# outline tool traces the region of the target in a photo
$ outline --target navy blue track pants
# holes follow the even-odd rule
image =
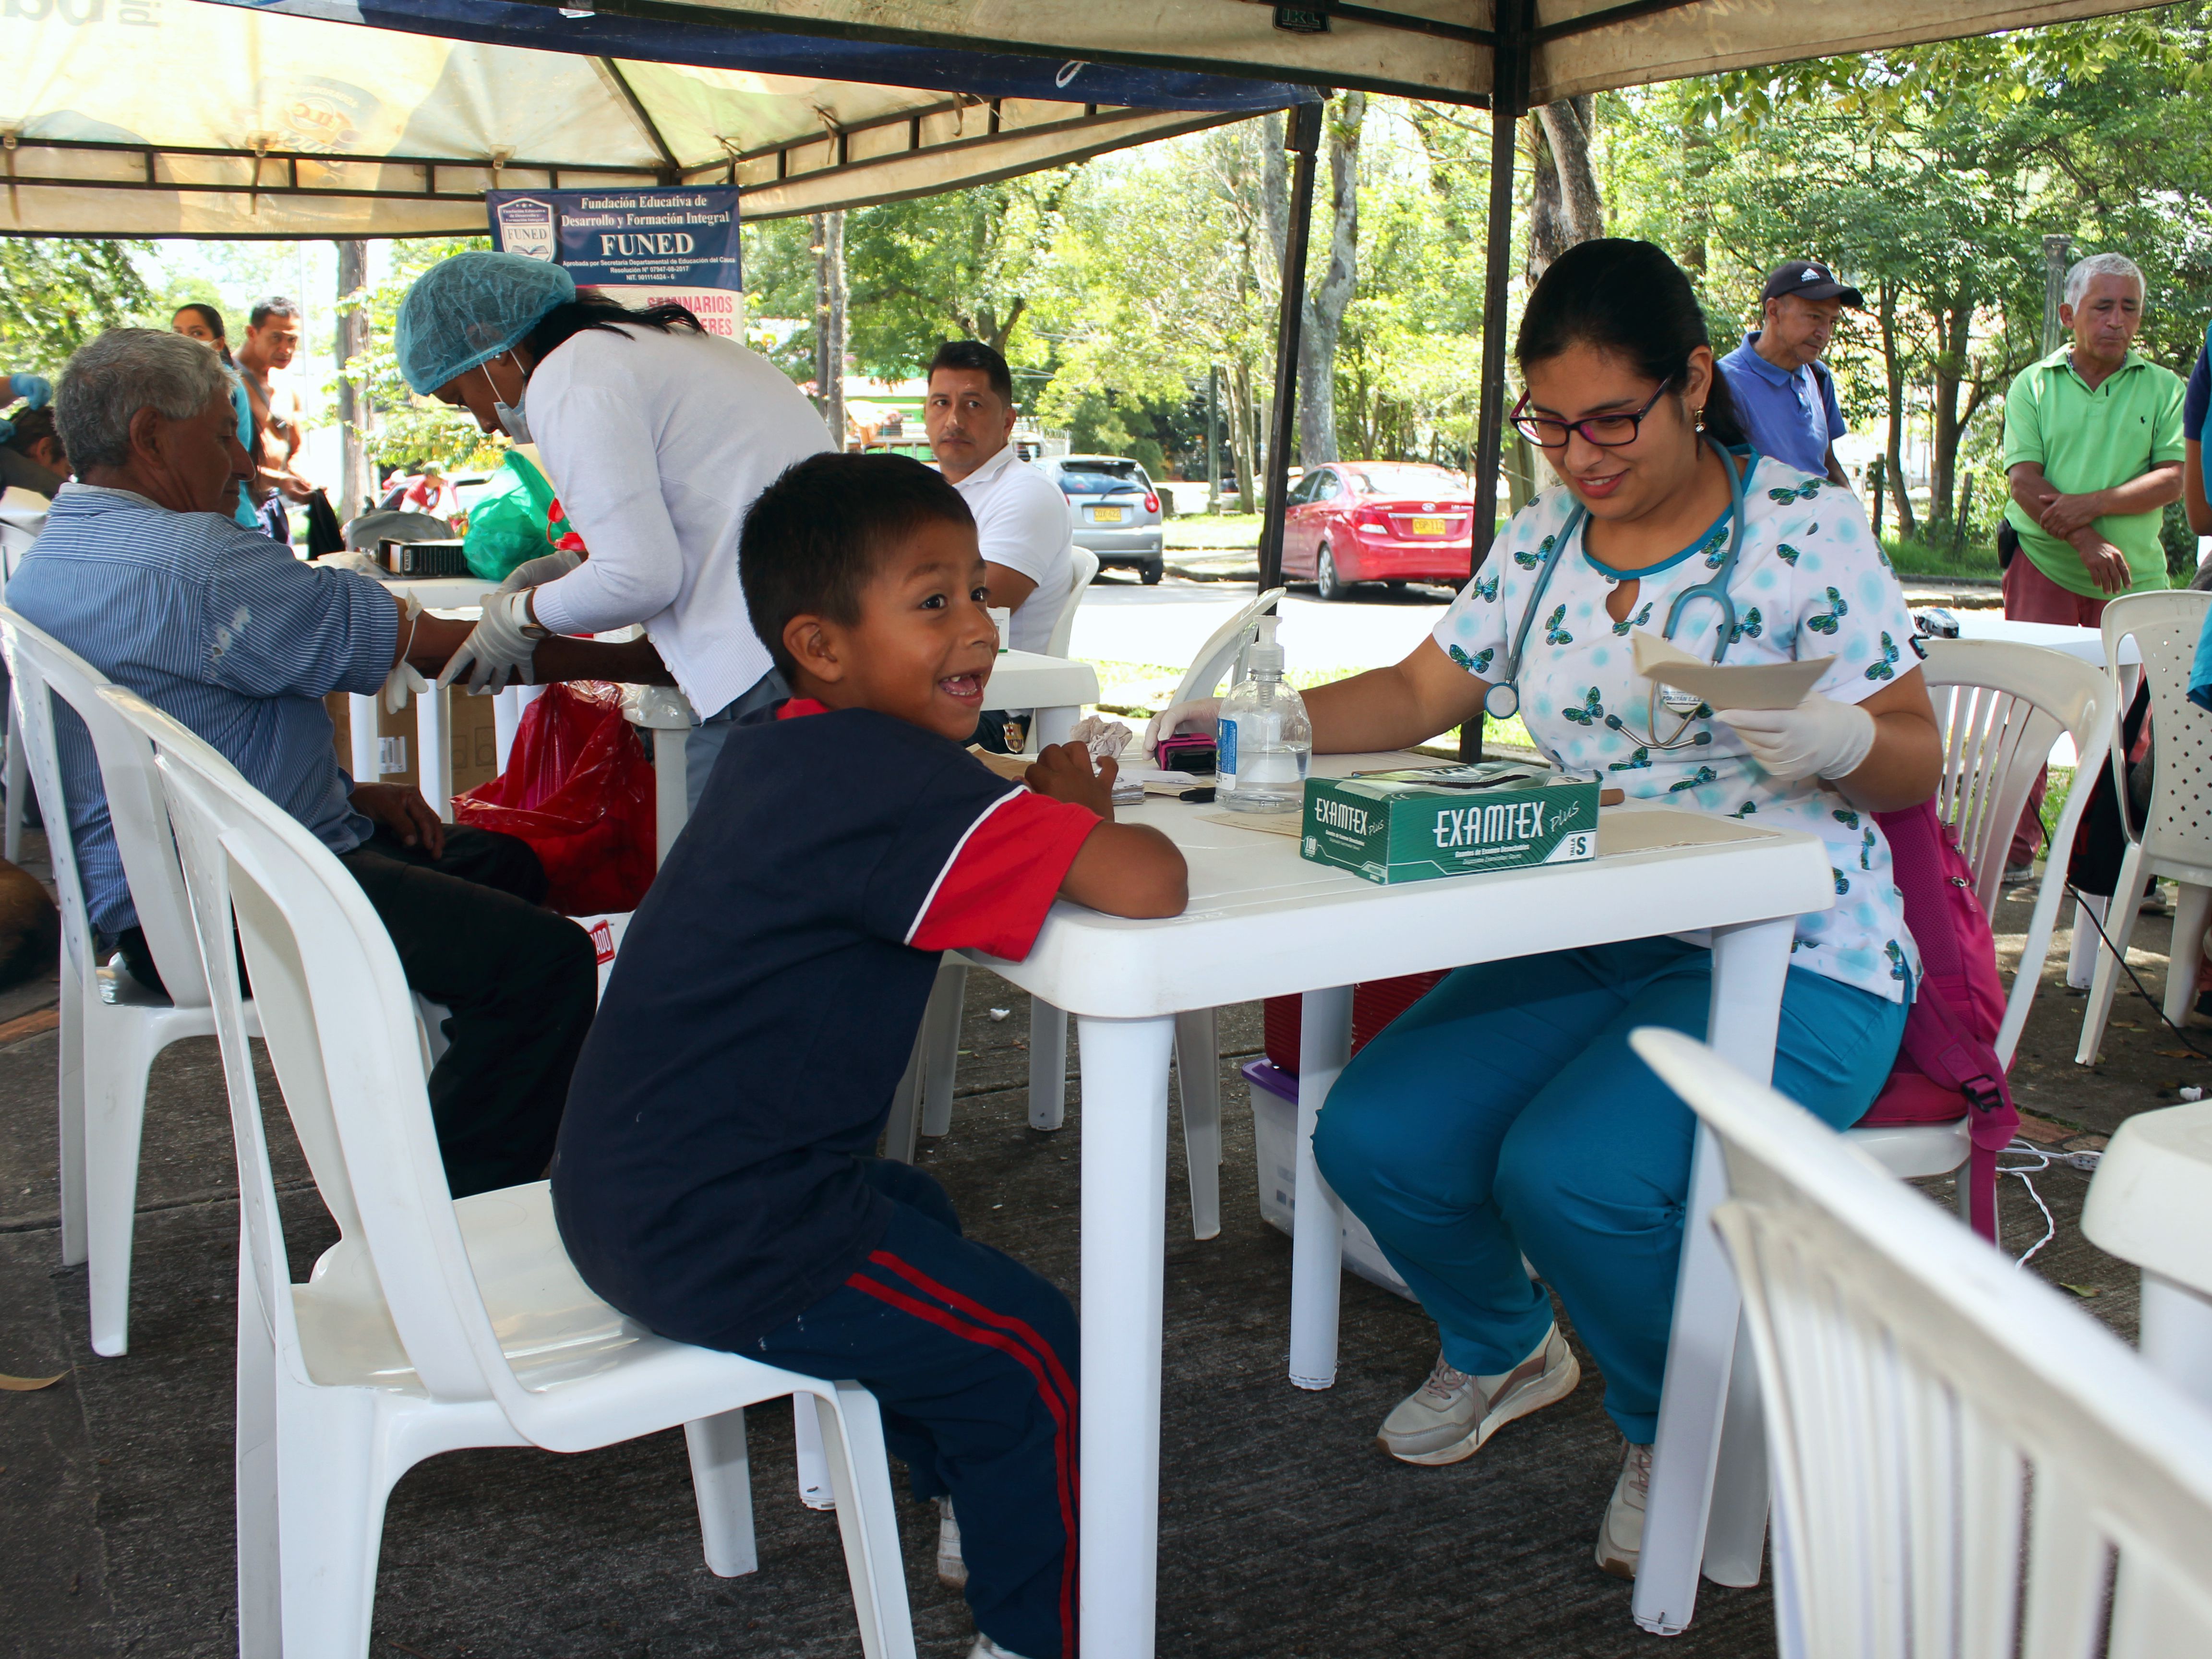
[[[1078,1321],[1066,1297],[1044,1278],[1000,1251],[963,1237],[956,1209],[933,1177],[896,1161],[871,1161],[867,1178],[894,1203],[895,1215],[881,1243],[845,1285],[748,1349],[750,1357],[811,1376],[860,1381],[879,1401],[889,1450],[908,1464],[917,1498],[951,1495],[969,1573],[966,1596],[978,1629],[1024,1659],[1072,1659],[1075,1652]]]

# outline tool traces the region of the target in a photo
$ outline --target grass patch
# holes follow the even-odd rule
[[[1163,526],[1164,546],[1168,550],[1257,550],[1262,516],[1257,514],[1225,514],[1216,516],[1200,514],[1170,520]]]
[[[2001,575],[1994,546],[1970,543],[1955,553],[1948,544],[1934,546],[1915,540],[1902,540],[1885,535],[1881,543],[1898,575],[1907,578],[1940,580],[1966,578],[1994,581]]]

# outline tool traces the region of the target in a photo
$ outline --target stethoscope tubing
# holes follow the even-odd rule
[[[1720,613],[1717,642],[1710,659],[1717,665],[1723,658],[1737,619],[1727,585],[1738,559],[1746,529],[1745,492],[1742,477],[1728,450],[1708,434],[1704,440],[1721,459],[1730,489],[1731,532],[1726,554],[1708,580],[1682,590],[1671,601],[1661,637],[1672,641],[1686,604],[1700,596],[1714,603]],[[1507,719],[1518,712],[1517,681],[1528,634],[1557,567],[1588,518],[1587,510],[1578,501],[1547,554],[1513,637],[1501,678],[1489,685],[1485,696],[1485,709],[1492,718]]]

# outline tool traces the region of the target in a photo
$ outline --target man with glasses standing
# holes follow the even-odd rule
[[[1763,325],[1719,362],[1751,442],[1759,453],[1848,489],[1849,482],[1834,454],[1833,443],[1849,431],[1838,401],[1832,375],[1819,360],[1830,344],[1842,308],[1863,308],[1861,291],[1836,280],[1827,267],[1816,262],[1793,259],[1777,267],[1766,279],[1762,295]]]

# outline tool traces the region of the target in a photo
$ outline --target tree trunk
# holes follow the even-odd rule
[[[842,210],[811,216],[812,245],[816,258],[816,368],[817,402],[835,445],[842,451],[846,441],[847,428],[842,383],[846,355],[846,326],[848,292],[844,253],[845,215]]]
[[[1885,369],[1888,427],[1884,472],[1897,509],[1897,530],[1899,540],[1917,539],[1918,532],[1902,463],[1902,443],[1905,374],[1897,338],[1895,289],[1886,280],[1878,286],[1876,311]]]
[[[1339,459],[1334,400],[1335,360],[1343,318],[1356,286],[1358,241],[1357,200],[1358,149],[1367,94],[1357,91],[1346,93],[1328,127],[1331,228],[1328,263],[1321,282],[1310,287],[1305,301],[1299,364],[1298,413],[1301,458],[1307,467]]]
[[[337,241],[338,308],[335,344],[341,374],[338,383],[338,415],[341,425],[342,468],[338,514],[342,522],[348,522],[374,502],[374,482],[366,448],[366,438],[373,425],[373,413],[365,392],[345,371],[368,354],[369,319],[359,299],[368,284],[368,243],[362,240]]]
[[[1954,296],[1953,307],[1936,314],[1939,349],[1933,368],[1930,521],[1939,523],[1953,520],[1957,456],[1966,425],[1960,405],[1963,380],[1967,369],[1975,298],[1970,292]]]
[[[1566,248],[1604,234],[1604,209],[1590,159],[1589,144],[1595,113],[1594,98],[1587,95],[1542,106],[1531,113],[1528,132],[1534,161],[1528,275],[1532,285]]]

